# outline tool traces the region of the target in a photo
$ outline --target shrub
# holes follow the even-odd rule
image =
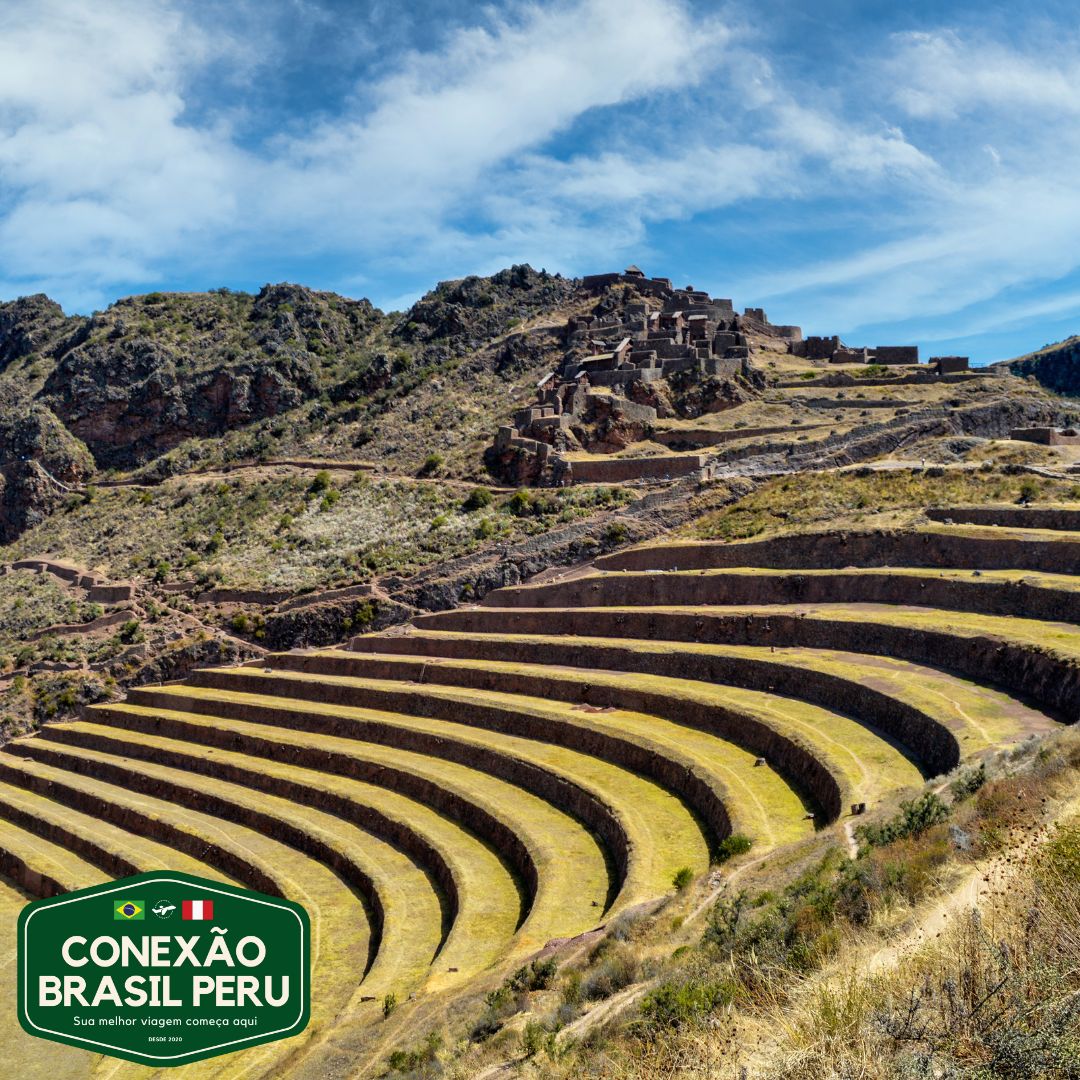
[[[340,499],[340,492],[333,488],[329,488],[324,494],[320,504],[320,512],[326,512],[333,508]]]
[[[556,1035],[543,1024],[536,1021],[528,1021],[522,1035],[522,1047],[526,1057],[532,1057],[544,1050],[550,1057],[554,1052]]]
[[[610,546],[614,546],[623,543],[627,539],[628,531],[626,525],[620,522],[616,522],[609,525],[604,533],[604,543]]]
[[[751,849],[752,841],[743,834],[734,833],[723,839],[718,845],[716,853],[717,861],[724,862],[738,855],[746,853]]]
[[[1080,827],[1075,822],[1067,825],[1059,825],[1048,843],[1038,863],[1038,873],[1041,878],[1053,880],[1056,876],[1075,885],[1080,885]]]
[[[975,794],[987,781],[986,765],[984,761],[976,768],[967,769],[951,782],[949,790],[954,801],[958,802]]]
[[[419,1048],[408,1050],[395,1050],[389,1056],[387,1063],[391,1071],[403,1073],[411,1073],[435,1062],[443,1043],[442,1037],[435,1032],[430,1032]]]
[[[604,951],[603,958],[594,971],[589,974],[582,985],[582,994],[586,1000],[602,1000],[611,996],[637,980],[640,968],[637,957],[629,947],[621,945],[612,945]]]
[[[678,1028],[698,1019],[733,1000],[735,995],[735,986],[731,983],[692,978],[685,982],[667,981],[648,994],[641,1005],[642,1015],[647,1025],[656,1028]]]
[[[694,875],[692,869],[688,866],[683,866],[676,871],[673,877],[672,883],[675,889],[680,892],[687,888],[693,880]]]
[[[1018,502],[1024,504],[1028,503],[1037,498],[1040,493],[1040,486],[1037,481],[1031,478],[1027,478],[1019,485],[1019,493]]]
[[[331,485],[331,476],[328,470],[320,470],[314,476],[308,489],[311,494],[319,494],[330,489]]]
[[[507,509],[514,515],[520,517],[525,516],[531,512],[532,506],[532,498],[529,492],[525,489],[518,489],[510,499],[507,504]]]
[[[431,452],[425,459],[418,472],[418,476],[425,477],[433,475],[443,467],[445,460],[442,454],[437,452]]]
[[[946,820],[949,815],[949,809],[936,793],[928,792],[914,800],[901,802],[899,813],[891,819],[881,824],[872,824],[859,827],[856,832],[866,844],[872,846],[883,846],[902,839],[919,835],[931,827]]]
[[[557,971],[557,963],[554,958],[550,957],[542,960],[534,960],[529,966],[519,968],[504,984],[509,990],[518,993],[546,989],[552,985]]]
[[[384,996],[382,1004],[382,1011],[384,1019],[388,1019],[396,1009],[397,1005],[397,1000],[396,996],[393,992],[389,992]]]
[[[464,501],[462,505],[463,510],[467,512],[473,512],[490,506],[493,501],[493,495],[487,488],[481,487],[473,489]]]
[[[145,634],[142,632],[139,621],[135,619],[130,619],[123,624],[118,634],[119,640],[125,644],[132,644],[145,640]]]

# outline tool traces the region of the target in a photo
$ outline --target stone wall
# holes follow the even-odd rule
[[[863,603],[916,606],[986,614],[1034,618],[1080,624],[1080,591],[1032,582],[978,578],[946,578],[931,574],[852,572],[841,570],[825,573],[778,572],[683,574],[623,573],[597,578],[585,577],[543,586],[510,588],[491,593],[484,601],[490,607],[547,608],[614,606],[773,605],[808,603]]]
[[[309,747],[275,738],[273,726],[267,726],[265,735],[240,734],[226,729],[198,726],[164,714],[154,721],[154,733],[181,740],[194,740],[203,744],[275,760],[286,760],[295,765],[347,777],[393,790],[427,805],[469,829],[485,840],[504,857],[522,882],[530,901],[536,894],[539,884],[539,873],[536,858],[525,841],[503,823],[499,816],[478,803],[415,772],[364,759],[361,755],[346,755],[313,741]],[[93,715],[106,717],[114,726],[138,731],[144,728],[144,718],[99,705]],[[70,731],[59,725],[47,729],[51,737],[57,732],[62,739],[70,737]]]
[[[1080,532],[1080,509],[1056,507],[1004,506],[976,506],[972,507],[934,507],[925,509],[926,517],[939,522],[996,526],[1008,528],[1030,528]]]
[[[833,532],[802,534],[753,541],[688,543],[631,549],[596,559],[598,570],[699,569],[754,566],[782,569],[898,566],[985,569],[1019,569],[1071,574],[1080,573],[1080,539],[978,537],[949,532],[872,530],[861,532]]]
[[[1073,429],[1060,430],[1052,427],[1029,427],[1027,428],[1017,428],[1010,431],[1009,435],[1011,439],[1030,442],[1045,445],[1073,445],[1080,444],[1080,433]]]
[[[898,626],[876,620],[869,612],[861,622],[808,612],[799,614],[742,612],[729,614],[703,610],[687,613],[644,609],[637,611],[510,610],[499,612],[501,633],[544,634],[575,634],[581,636],[764,646],[834,649],[889,656],[955,672],[980,683],[997,685],[1039,704],[1043,710],[1072,724],[1080,714],[1080,662],[1045,649],[996,637],[939,628]],[[468,630],[468,616],[479,612],[455,611],[420,618],[416,623],[425,629]],[[905,739],[923,761],[933,761],[942,748],[922,741],[913,744],[914,732]]]
[[[676,456],[662,456],[639,458],[599,458],[592,460],[576,459],[569,463],[574,483],[621,483],[641,479],[663,480],[692,475],[703,468],[707,460],[704,455],[684,454]]]

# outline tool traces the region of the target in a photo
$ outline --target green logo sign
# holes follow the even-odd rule
[[[297,903],[178,872],[155,871],[28,904],[21,912],[18,929],[18,1010],[21,1026],[32,1035],[149,1065],[176,1066],[296,1035],[307,1026],[310,1008],[310,930],[307,914]]]

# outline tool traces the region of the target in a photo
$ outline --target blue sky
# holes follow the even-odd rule
[[[439,280],[523,262],[573,275],[620,267],[629,261],[819,333],[839,332],[852,345],[917,341],[927,353],[968,353],[981,362],[1009,357],[1080,331],[1080,20],[1075,4],[793,2],[707,3],[696,0],[577,0],[479,5],[328,0],[0,0],[0,299],[45,290],[74,312],[98,309],[119,296],[156,289],[257,288],[266,281],[293,280],[401,309]]]

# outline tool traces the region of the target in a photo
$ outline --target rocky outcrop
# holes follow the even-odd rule
[[[368,301],[354,301],[288,284],[265,286],[256,297],[224,291],[204,294],[151,294],[122,301],[90,319],[59,351],[54,368],[40,393],[71,431],[86,443],[101,466],[131,466],[148,461],[193,436],[213,436],[294,409],[322,392],[321,356],[362,346],[378,314]]]
[[[527,264],[513,266],[488,278],[473,276],[454,281],[442,282],[407,311],[394,330],[394,336],[405,341],[422,343],[442,338],[456,345],[469,343],[476,349],[487,339],[500,335],[531,316],[557,307],[571,298],[577,285],[575,281],[535,270]]]
[[[84,445],[71,435],[49,409],[8,388],[0,390],[0,542],[9,542],[27,528],[42,521],[66,496],[70,487],[79,484],[93,472],[93,462]]]
[[[992,365],[996,370],[1006,370],[1017,376],[1032,376],[1043,386],[1056,393],[1067,395],[1080,395],[1080,336],[1076,336],[1026,356]]]
[[[47,354],[83,320],[66,317],[58,304],[43,294],[36,294],[5,303],[0,303],[0,372],[14,361]]]
[[[102,466],[130,466],[150,459],[193,436],[221,435],[230,429],[292,409],[318,393],[318,382],[308,358],[298,351],[284,346],[271,356],[191,372],[187,359],[179,352],[149,340],[137,339],[114,346],[90,342],[65,355],[43,388],[59,417],[92,451]]]

